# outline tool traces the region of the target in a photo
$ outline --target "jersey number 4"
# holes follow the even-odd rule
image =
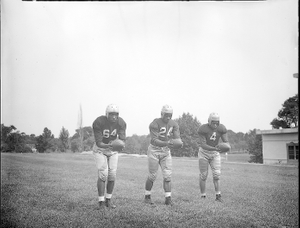
[[[108,138],[111,136],[116,136],[117,132],[117,129],[114,129],[110,134],[110,130],[109,129],[105,129],[104,131],[103,129],[103,137]]]
[[[215,141],[216,139],[216,132],[213,132],[212,136],[211,134],[210,140]]]

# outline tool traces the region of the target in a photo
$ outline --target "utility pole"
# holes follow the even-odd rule
[[[77,126],[79,131],[80,143],[80,149],[79,147],[80,152],[83,152],[83,131],[82,127],[83,123],[82,108],[81,104],[80,103],[80,107],[78,115],[78,121]]]

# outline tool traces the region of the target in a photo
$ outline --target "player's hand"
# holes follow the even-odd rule
[[[107,148],[111,150],[113,149],[112,142],[111,140],[107,145],[108,145]]]
[[[216,151],[219,152],[222,150],[218,147],[220,146],[218,145],[216,146],[215,147]]]
[[[173,148],[173,144],[172,140],[169,140],[167,145],[169,148]]]

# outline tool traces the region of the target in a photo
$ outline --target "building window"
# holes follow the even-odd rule
[[[287,143],[288,155],[288,159],[291,160],[298,160],[299,154],[299,148],[298,143],[289,143],[288,145]]]

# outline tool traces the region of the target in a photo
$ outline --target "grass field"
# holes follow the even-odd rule
[[[156,206],[152,206],[143,204],[144,184],[147,174],[147,161],[146,157],[120,156],[116,184],[112,200],[118,207],[113,210],[106,210],[104,214],[97,210],[97,190],[96,186],[97,172],[92,155],[68,154],[19,154],[1,153],[1,227],[140,227],[193,227],[298,227],[299,222],[298,167],[256,165],[252,164],[233,163],[229,161],[248,161],[247,155],[235,158],[232,154],[222,165],[221,186],[224,203],[215,202],[214,190],[210,170],[207,183],[207,198],[204,202],[200,200],[198,180],[198,168],[197,159],[185,158],[173,158],[173,185],[172,196],[174,204],[171,208],[164,205],[164,194],[162,188],[162,176],[160,171],[151,193]]]

